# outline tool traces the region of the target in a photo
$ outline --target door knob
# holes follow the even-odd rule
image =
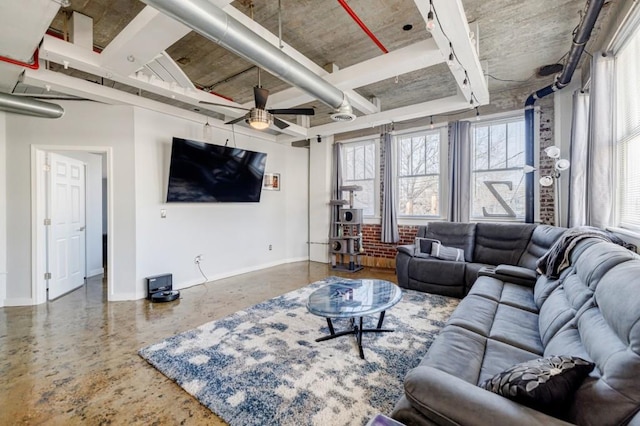
[[[85,226],[83,226],[79,228],[78,231],[80,231],[80,232],[85,230]]]

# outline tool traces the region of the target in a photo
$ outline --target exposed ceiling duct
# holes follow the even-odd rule
[[[352,119],[356,117],[352,114],[351,106],[343,92],[320,77],[313,72],[284,53],[278,48],[265,40],[217,7],[206,0],[141,0],[145,3],[157,9],[187,26],[203,36],[217,43],[254,64],[266,70],[275,76],[305,92],[331,107],[339,113],[339,119],[343,120],[350,115]]]
[[[19,96],[17,96],[5,93],[0,93],[0,110],[18,114],[27,115],[44,118],[61,118],[64,114],[64,109],[59,105]]]

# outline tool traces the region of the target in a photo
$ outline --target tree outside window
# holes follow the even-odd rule
[[[471,171],[471,218],[475,219],[510,220],[524,219],[525,213],[525,188],[523,168],[524,164],[524,118],[517,118],[474,124],[472,128]]]
[[[436,130],[398,136],[398,214],[402,216],[440,216],[440,131]]]
[[[376,161],[376,143],[372,140],[362,142],[350,143],[343,145],[342,164],[343,185],[358,185],[362,187],[362,191],[354,192],[354,208],[362,208],[364,216],[374,216],[376,212],[375,193]]]

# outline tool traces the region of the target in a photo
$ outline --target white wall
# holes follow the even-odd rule
[[[43,150],[63,150],[73,147],[81,147],[87,151],[111,150],[111,158],[107,167],[112,208],[109,226],[109,255],[113,264],[109,279],[113,282],[108,295],[109,301],[141,298],[146,295],[144,277],[167,272],[173,273],[176,289],[203,282],[193,260],[196,255],[204,254],[203,270],[212,280],[287,262],[308,259],[307,242],[308,216],[308,156],[306,150],[278,144],[256,132],[254,136],[235,134],[238,147],[267,153],[267,171],[281,173],[282,183],[281,191],[263,191],[261,203],[197,204],[165,203],[171,136],[202,139],[202,124],[133,107],[105,105],[91,102],[61,102],[66,111],[63,119],[51,120],[11,114],[6,115],[6,132],[0,130],[0,165],[3,159],[3,138],[6,133],[6,157],[11,159],[6,168],[0,169],[0,229],[7,229],[6,244],[0,233],[0,278],[3,266],[2,253],[7,252],[6,305],[33,304],[36,298],[32,293],[31,200],[31,144]],[[233,142],[229,127],[220,124],[214,131],[213,142],[223,144],[228,137]],[[3,209],[6,205],[7,227],[2,227]],[[160,209],[167,210],[167,219],[160,219]],[[6,178],[6,198],[1,192]]]
[[[88,152],[72,151],[57,151],[59,154],[79,160],[85,163],[86,167],[86,267],[87,278],[104,273],[103,262],[102,232],[103,222],[103,185],[102,178],[103,156]]]
[[[334,136],[325,136],[319,144],[313,138],[310,143],[310,154],[311,158],[310,167],[310,187],[309,191],[310,203],[310,260],[325,263],[329,263],[329,244],[330,216],[331,182],[332,146],[334,142]]]
[[[110,289],[109,300],[131,299],[136,296],[132,286],[135,275],[135,210],[133,124],[133,108],[124,106],[113,106],[90,102],[61,102],[66,112],[63,118],[54,120],[35,118],[21,115],[7,114],[6,127],[7,159],[6,175],[7,193],[7,236],[9,249],[7,255],[7,305],[32,304],[36,296],[32,294],[31,281],[32,268],[31,261],[31,144],[54,150],[70,146],[81,147],[110,147],[113,152],[111,189],[114,194],[110,252],[114,266],[109,275],[114,285]]]
[[[6,174],[1,171],[6,170],[6,114],[0,111],[0,307],[4,306],[6,295],[7,261],[7,239],[6,216]]]
[[[257,131],[255,138],[236,133],[236,145],[240,148],[267,153],[266,171],[281,173],[281,191],[263,191],[260,203],[165,203],[172,136],[203,141],[202,124],[141,109],[135,109],[136,258],[136,297],[144,297],[146,290],[145,277],[165,273],[172,273],[174,288],[182,288],[204,282],[194,262],[194,256],[201,254],[205,257],[201,266],[210,281],[287,262],[307,259],[307,157],[304,151],[262,139]],[[214,125],[212,143],[223,144],[227,138],[233,143],[230,127]],[[161,218],[161,209],[166,210],[166,218]]]

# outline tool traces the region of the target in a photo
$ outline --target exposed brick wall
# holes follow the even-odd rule
[[[541,101],[540,116],[540,140],[539,173],[539,177],[552,174],[554,169],[555,161],[547,156],[544,152],[544,149],[554,145],[554,134],[553,130],[554,126],[553,119],[554,115],[553,102],[553,98],[549,97]],[[539,186],[540,190],[539,213],[540,211],[540,222],[545,224],[554,225],[554,217],[555,213],[554,200],[555,195],[554,186],[546,187]],[[537,181],[535,185],[539,185]]]

